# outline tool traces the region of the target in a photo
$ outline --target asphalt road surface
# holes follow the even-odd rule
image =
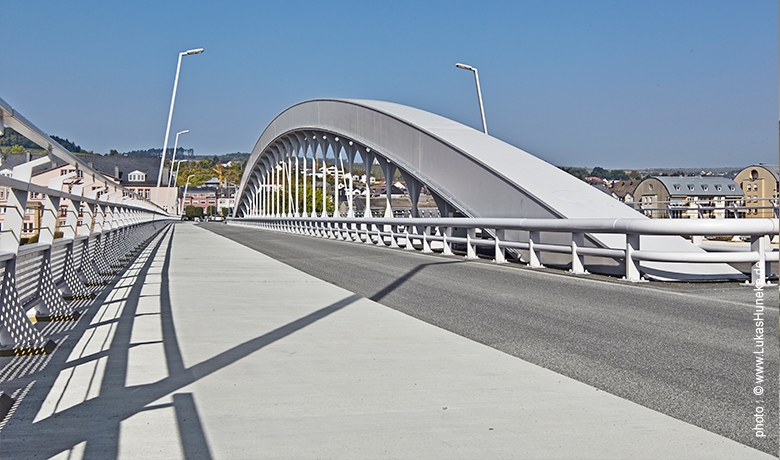
[[[456,256],[428,255],[403,250],[258,230],[239,226],[208,223],[203,227],[312,275],[417,318],[629,400],[774,455],[778,454],[778,288],[764,288],[765,352],[764,397],[755,397],[755,294],[753,288],[735,283],[651,283],[631,284],[607,277],[570,275],[560,271],[528,269],[517,264],[497,265],[484,260],[468,261]],[[757,438],[754,434],[756,407],[763,406],[767,438]],[[551,414],[564,419],[567,414]]]

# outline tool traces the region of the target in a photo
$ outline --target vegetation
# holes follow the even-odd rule
[[[629,174],[620,169],[608,170],[598,166],[590,170],[580,167],[559,167],[564,171],[584,181],[588,177],[597,177],[606,180],[626,180],[633,179],[638,180],[642,178],[642,176],[637,170],[632,170]]]
[[[204,214],[204,210],[202,207],[192,206],[186,206],[185,209],[185,214],[188,219],[192,219],[196,217],[201,218],[202,218]]]
[[[229,167],[220,166],[218,156],[198,161],[190,161],[181,164],[177,177],[177,185],[184,186],[189,175],[193,175],[189,183],[190,186],[198,186],[215,177],[219,179],[222,184],[226,182],[234,184],[238,184],[243,174],[244,164],[243,162],[234,163]]]
[[[20,146],[24,149],[41,149],[41,147],[36,144],[20,134],[12,128],[8,127],[4,129],[4,135],[0,137],[0,147],[5,147]]]
[[[81,148],[81,146],[77,145],[69,140],[61,138],[55,135],[50,135],[50,137],[70,152],[75,153],[92,153],[86,151]]]

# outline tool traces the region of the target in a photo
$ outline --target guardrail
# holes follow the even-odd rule
[[[626,280],[633,282],[642,280],[641,261],[695,264],[704,263],[735,263],[742,262],[755,264],[755,269],[751,271],[751,284],[766,285],[768,276],[767,263],[779,260],[777,251],[771,251],[770,237],[778,234],[778,221],[770,219],[712,220],[592,219],[433,218],[356,218],[334,217],[323,218],[281,217],[228,218],[229,223],[257,226],[266,229],[377,245],[420,250],[425,253],[433,252],[435,243],[444,255],[453,255],[453,243],[465,246],[467,258],[477,258],[477,247],[492,248],[495,262],[506,263],[506,250],[526,250],[528,267],[541,268],[540,254],[544,252],[570,255],[571,271],[576,274],[585,274],[584,255],[608,258],[624,263]],[[676,252],[641,250],[639,237],[644,235],[701,236],[744,235],[750,237],[750,250],[742,252]],[[624,248],[585,247],[586,234],[621,234],[625,236]],[[542,232],[570,236],[566,244],[542,243]],[[528,232],[528,240],[511,239],[506,236],[517,231]]]
[[[41,336],[28,316],[29,312],[35,320],[67,320],[75,318],[78,314],[71,300],[92,298],[100,287],[106,284],[146,241],[170,223],[172,217],[157,206],[96,171],[57,143],[0,99],[0,135],[5,124],[48,151],[48,156],[24,163],[13,168],[11,176],[0,176],[0,187],[5,187],[5,203],[0,237],[0,355],[49,353],[56,344]],[[38,243],[22,245],[22,237],[29,200],[32,196],[40,197],[41,216],[37,231]],[[34,170],[51,164],[54,159],[65,161],[83,174],[72,172],[52,179],[46,184],[32,183]],[[64,225],[60,224],[61,208],[66,208]],[[65,183],[82,176],[83,180]]]

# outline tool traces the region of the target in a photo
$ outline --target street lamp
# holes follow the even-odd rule
[[[186,197],[187,189],[191,178],[194,177],[194,174],[190,174],[187,178],[183,195],[182,195],[180,215],[184,214],[184,201]]]
[[[176,170],[173,176],[173,185],[175,188],[177,184],[177,180],[180,168],[181,163],[189,161],[185,159],[183,160],[178,160],[178,161],[176,165]]]
[[[204,48],[200,48],[196,49],[193,49],[179,53],[177,67],[169,113],[164,144],[162,152],[160,166],[158,175],[157,186],[155,193],[155,203],[157,200],[162,177],[162,172],[168,144],[171,124],[175,101],[180,70],[181,62],[183,56],[199,54],[203,52]]]
[[[456,67],[474,72],[478,97],[482,124],[483,130],[485,134],[488,134],[486,124],[481,92],[478,75],[478,70],[474,67],[466,64],[456,63]]]
[[[167,185],[169,188],[171,184],[171,180],[173,176],[173,171],[176,160],[176,152],[177,152],[179,136],[182,134],[184,134],[189,132],[189,130],[185,130],[181,131],[176,134],[174,152],[173,151],[171,166]]]

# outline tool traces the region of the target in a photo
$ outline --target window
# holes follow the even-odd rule
[[[702,187],[704,191],[707,191],[708,189],[708,185],[704,184]]]
[[[688,186],[689,191],[694,191],[695,188],[694,185],[690,184]]]

